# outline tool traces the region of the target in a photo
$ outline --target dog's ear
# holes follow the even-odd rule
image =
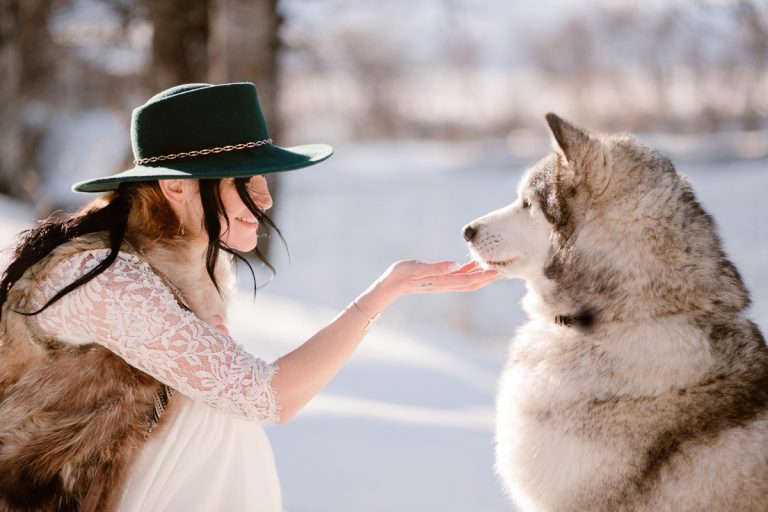
[[[569,163],[575,163],[579,161],[584,153],[588,148],[590,140],[589,133],[585,130],[580,128],[552,113],[547,113],[546,119],[553,136],[556,146]]]
[[[608,170],[604,164],[606,158],[599,158],[604,150],[599,137],[592,136],[587,130],[578,127],[550,112],[545,116],[554,138],[555,151],[563,158],[563,165],[558,165],[558,171],[561,183],[570,186],[576,187],[583,183],[589,183],[591,189],[602,190],[607,182]]]

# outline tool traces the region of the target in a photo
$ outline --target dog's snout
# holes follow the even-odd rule
[[[477,232],[477,230],[473,227],[470,225],[468,225],[464,227],[463,231],[463,235],[464,239],[468,242],[471,242],[475,236]]]

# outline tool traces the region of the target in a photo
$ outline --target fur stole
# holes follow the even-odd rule
[[[17,315],[13,310],[26,311],[28,291],[57,263],[81,251],[109,247],[101,234],[79,238],[62,245],[40,262],[30,268],[11,290],[0,320],[0,482],[0,511],[55,511],[79,509],[99,466],[106,483],[97,503],[97,510],[115,510],[120,498],[123,480],[145,441],[154,399],[161,383],[128,364],[117,355],[96,343],[75,346],[40,334],[35,328],[34,316]],[[166,283],[170,282],[180,292],[184,304],[203,320],[212,324],[224,322],[226,309],[226,292],[232,284],[231,261],[226,254],[220,257],[216,273],[224,298],[214,287],[205,269],[203,253],[181,244],[163,244],[129,233],[122,250],[139,255],[152,266]],[[157,429],[172,421],[174,404],[184,397],[176,394]]]

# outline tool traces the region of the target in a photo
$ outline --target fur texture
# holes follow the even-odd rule
[[[95,343],[76,346],[42,336],[34,327],[34,318],[17,314],[13,310],[25,311],[28,291],[57,262],[79,251],[109,246],[101,236],[88,236],[60,246],[48,257],[33,267],[13,286],[0,323],[0,501],[0,511],[33,511],[78,510],[99,464],[104,464],[107,483],[105,492],[99,499],[98,510],[114,510],[120,495],[122,481],[144,442],[154,396],[160,384],[152,377],[130,366],[117,355]],[[214,288],[205,270],[202,255],[172,244],[159,244],[134,230],[129,232],[130,245],[123,246],[125,251],[137,252],[177,288],[192,311],[208,323],[225,318],[225,299]],[[216,272],[221,283],[231,283],[230,261],[223,257]],[[174,408],[184,397],[176,393],[156,430],[172,420]]]
[[[551,114],[546,117],[555,140],[554,152],[535,165],[521,180],[517,201],[470,223],[464,230],[475,258],[507,276],[526,279],[528,291],[523,303],[530,320],[517,331],[500,384],[497,400],[496,465],[505,490],[522,512],[538,511],[761,512],[768,509],[768,350],[759,329],[744,315],[750,300],[740,275],[724,253],[712,218],[700,207],[687,180],[679,175],[668,159],[629,135],[595,135]],[[560,315],[574,320],[571,327],[554,322]]]

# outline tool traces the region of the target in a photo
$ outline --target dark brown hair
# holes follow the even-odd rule
[[[157,181],[134,183],[122,183],[115,192],[111,192],[90,203],[74,214],[61,218],[49,218],[22,233],[0,282],[0,316],[10,290],[16,281],[20,279],[27,269],[40,261],[57,247],[64,243],[86,234],[102,232],[108,234],[110,253],[95,268],[60,290],[44,305],[36,311],[23,313],[33,315],[44,310],[68,293],[91,280],[109,267],[116,259],[129,227],[136,227],[152,240],[183,242],[184,236],[179,229],[179,220],[167,202]],[[246,265],[251,272],[255,294],[257,287],[255,273],[249,261],[242,255],[230,248],[219,239],[222,232],[221,219],[229,226],[230,220],[225,212],[221,197],[221,179],[216,179],[199,180],[200,195],[203,208],[203,226],[208,236],[206,255],[206,266],[207,272],[216,289],[220,291],[214,272],[220,251],[227,252]],[[248,177],[234,179],[237,193],[250,212],[256,217],[260,224],[274,230],[285,244],[281,233],[264,211],[255,204],[248,189]],[[275,274],[275,269],[257,247],[251,253]]]

